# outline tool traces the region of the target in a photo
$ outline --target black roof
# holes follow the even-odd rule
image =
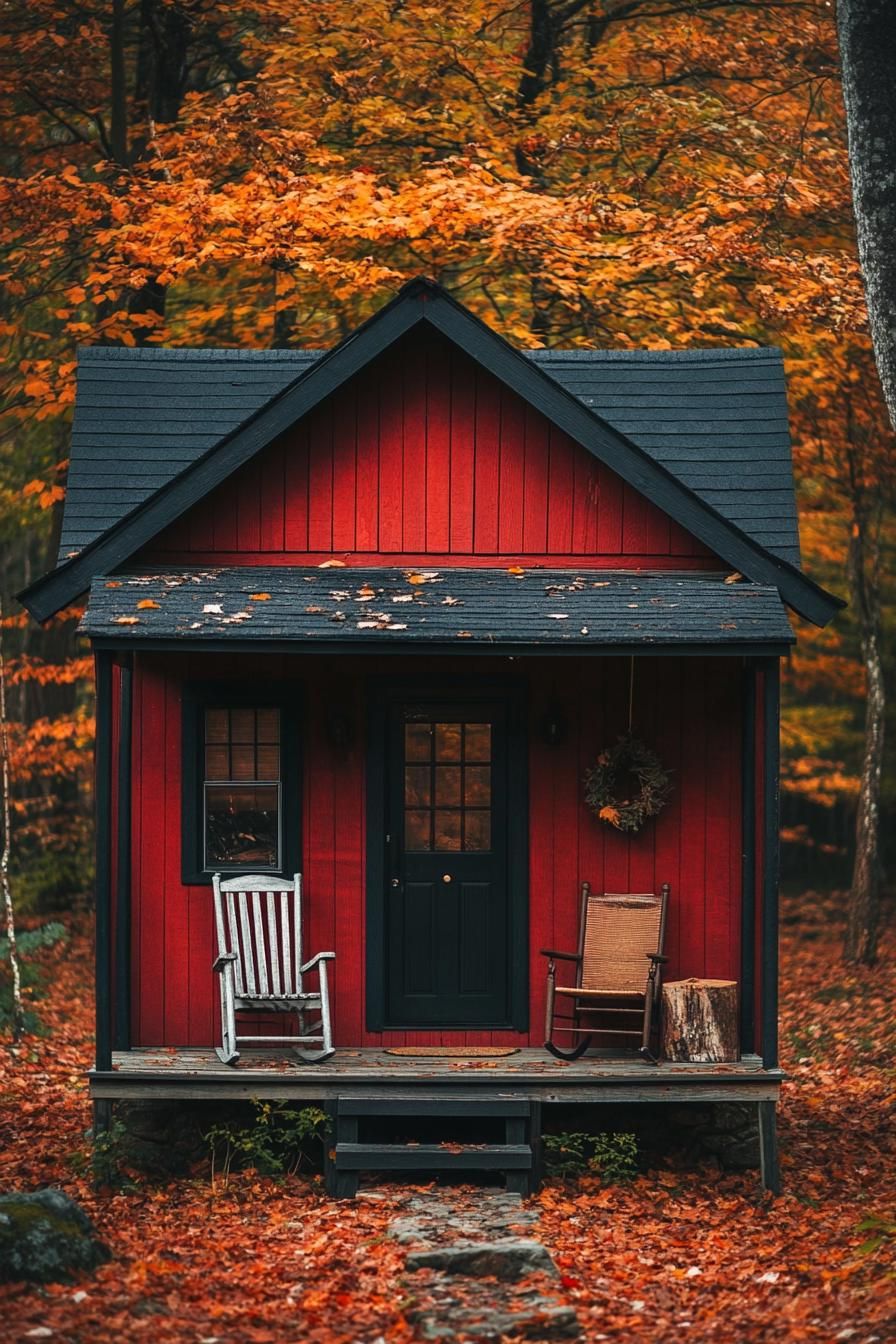
[[[644,449],[720,513],[769,550],[797,566],[800,556],[783,365],[780,350],[768,348],[670,351],[544,350],[526,356],[608,423]],[[90,347],[79,350],[76,400],[66,498],[59,554],[60,562],[90,543],[217,443],[321,357],[321,351],[288,351]]]
[[[329,646],[421,646],[458,652],[521,649],[548,652],[584,652],[599,647],[616,651],[676,651],[711,646],[721,652],[783,653],[794,637],[777,589],[694,572],[646,575],[601,571],[470,569],[427,570],[269,566],[118,574],[94,578],[81,630],[95,639],[137,644],[168,643],[205,645],[226,639],[228,645],[257,642]]]
[[[159,533],[267,445],[405,335],[425,329],[434,329],[462,350],[709,547],[723,561],[755,583],[776,586],[787,603],[809,619],[824,625],[842,603],[801,573],[794,563],[766,546],[685,482],[680,474],[613,425],[542,366],[542,360],[527,358],[430,280],[420,279],[408,283],[397,296],[334,348],[296,371],[294,379],[229,430],[215,425],[215,440],[118,519],[114,509],[104,520],[105,530],[19,596],[31,612],[42,621],[79,596],[97,574],[115,572]],[[722,371],[741,354],[730,351],[718,360]],[[148,442],[155,442],[160,432],[158,415]],[[109,462],[108,476],[121,471],[121,463]],[[242,357],[246,364],[253,358],[246,352]],[[612,356],[609,365],[621,367]]]

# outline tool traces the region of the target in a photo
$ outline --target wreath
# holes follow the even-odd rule
[[[598,757],[597,764],[585,773],[585,802],[599,819],[621,831],[637,833],[648,818],[656,816],[668,801],[672,786],[668,773],[664,770],[656,754],[629,733],[619,738],[615,746],[603,750]]]

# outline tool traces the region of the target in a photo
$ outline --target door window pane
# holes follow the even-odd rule
[[[434,843],[433,848],[438,851],[455,851],[461,849],[462,813],[458,810],[447,810],[437,809],[434,815]]]
[[[469,851],[488,851],[491,846],[491,814],[488,810],[474,811],[469,810],[465,813],[464,840],[464,850]]]
[[[491,766],[466,766],[464,773],[464,802],[467,806],[488,807],[491,803]]]
[[[461,757],[462,725],[458,723],[436,723],[435,728],[435,756],[437,761],[460,761]]]
[[[461,802],[461,770],[459,766],[435,766],[435,801],[437,806],[458,806]]]
[[[465,757],[466,761],[486,762],[491,759],[491,725],[487,723],[467,723],[465,727],[464,735],[465,743]]]
[[[405,848],[411,851],[431,851],[431,812],[427,810],[405,810]]]
[[[432,724],[428,723],[409,723],[405,725],[405,756],[407,761],[430,761],[431,754]]]
[[[408,765],[405,769],[405,807],[428,807],[431,801],[431,772],[429,766]]]

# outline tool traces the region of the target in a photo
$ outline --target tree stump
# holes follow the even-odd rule
[[[667,1060],[683,1062],[736,1062],[740,1057],[737,983],[733,981],[693,978],[664,984],[662,990],[663,1007],[662,1018],[662,1053]]]

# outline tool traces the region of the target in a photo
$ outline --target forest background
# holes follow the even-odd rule
[[[92,666],[72,609],[41,630],[11,598],[56,561],[78,343],[323,347],[338,341],[414,274],[428,273],[514,343],[524,346],[674,347],[778,344],[784,350],[788,376],[804,564],[814,578],[852,602],[827,631],[804,626],[785,671],[783,875],[803,887],[849,884],[865,729],[866,674],[860,616],[879,604],[884,681],[891,681],[896,456],[869,340],[856,251],[833,5],[824,0],[468,0],[450,7],[408,0],[10,0],[0,41],[0,332],[3,354],[0,466],[0,534],[14,781],[14,878],[19,908],[65,908],[91,887]],[[886,768],[881,827],[886,843],[896,816],[894,771]]]

